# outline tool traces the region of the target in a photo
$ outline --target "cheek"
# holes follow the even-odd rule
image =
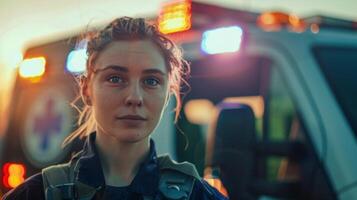
[[[163,93],[158,94],[154,95],[149,95],[148,98],[149,103],[148,104],[148,109],[149,109],[153,112],[158,116],[160,116],[166,103],[167,96],[168,94],[163,92]]]

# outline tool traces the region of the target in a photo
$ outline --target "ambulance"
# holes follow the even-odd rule
[[[357,102],[357,22],[322,16],[315,16],[303,19],[293,14],[274,11],[270,12],[255,13],[189,1],[172,1],[163,5],[158,17],[153,18],[160,30],[179,44],[191,66],[190,87],[184,87],[183,110],[176,125],[172,123],[174,119],[172,109],[168,109],[153,136],[157,144],[159,153],[167,152],[180,162],[186,160],[195,164],[202,176],[223,193],[233,199],[357,199]],[[85,56],[85,43],[73,43],[74,36],[29,48],[19,68],[12,99],[9,125],[5,135],[1,158],[2,176],[2,190],[6,191],[47,165],[67,161],[72,153],[80,149],[82,141],[77,141],[65,148],[61,149],[61,142],[75,127],[77,112],[70,105],[78,94],[75,78],[84,70]],[[176,102],[169,102],[173,109]]]

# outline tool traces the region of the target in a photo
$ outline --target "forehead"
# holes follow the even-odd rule
[[[157,68],[166,73],[165,60],[162,54],[159,49],[152,41],[148,40],[125,40],[121,41],[114,41],[109,44],[100,52],[98,57],[95,62],[95,69],[103,69],[109,66],[116,65],[129,68],[135,67],[152,68]]]

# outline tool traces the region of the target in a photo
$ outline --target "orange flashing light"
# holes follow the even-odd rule
[[[34,57],[36,58],[31,58],[23,60],[20,65],[19,70],[19,75],[24,78],[35,79],[42,76],[43,75],[45,71],[46,59],[43,57]]]
[[[292,31],[296,32],[300,32],[304,31],[305,27],[305,25],[304,21],[294,14],[288,14],[280,12],[265,12],[260,15],[257,20],[257,25],[259,26],[266,31],[278,31],[282,28],[280,27],[286,26]]]
[[[295,32],[302,32],[304,31],[306,27],[305,22],[296,15],[294,14],[290,14],[288,20],[289,18],[288,22],[289,20],[290,29]]]
[[[165,34],[179,32],[187,30],[191,28],[191,1],[187,0],[181,0],[177,1],[168,3],[163,6],[158,19],[158,23],[159,31]]]
[[[263,13],[265,14],[261,15],[261,20],[262,24],[267,25],[272,25],[276,24],[276,19],[274,15],[270,13]]]
[[[15,163],[6,163],[3,167],[3,183],[5,187],[10,188],[14,188],[24,182],[25,178],[25,174],[26,170],[24,165]]]
[[[293,26],[299,26],[301,22],[299,17],[294,14],[290,14],[292,15],[289,15],[288,19],[290,24]]]
[[[263,13],[258,17],[257,21],[257,25],[259,26],[266,31],[276,31],[280,30],[282,25],[280,19],[281,21],[281,17],[279,20],[279,15],[278,13],[274,13],[266,12],[267,13]]]

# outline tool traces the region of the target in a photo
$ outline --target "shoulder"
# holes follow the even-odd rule
[[[21,184],[17,187],[11,190],[3,196],[3,200],[31,199],[35,199],[39,200],[44,199],[44,193],[43,186],[42,175],[43,174],[39,173],[28,178],[25,182]]]
[[[205,180],[201,179],[197,179],[195,182],[193,190],[190,199],[193,200],[199,199],[202,200],[229,200],[218,191],[207,183]]]
[[[200,177],[195,167],[192,163],[187,162],[183,162],[179,163],[173,160],[167,155],[161,155],[158,157],[159,161],[160,170],[165,172],[165,169],[169,169],[177,172],[173,175],[167,172],[165,173],[167,174],[161,174],[161,178],[160,181],[164,181],[161,179],[170,180],[170,182],[173,178],[180,179],[178,178],[181,177],[176,175],[180,174],[185,177],[189,176],[194,178],[194,183],[190,199],[193,200],[227,200],[227,198],[225,197],[219,192],[214,188],[210,186],[207,182]]]
[[[163,155],[158,156],[158,159],[160,170],[163,171],[167,169],[173,170],[182,174],[190,176],[198,179],[199,178],[200,178],[198,173],[195,167],[192,163],[186,162],[181,162],[179,163],[172,159],[171,159],[169,155],[165,154]]]

